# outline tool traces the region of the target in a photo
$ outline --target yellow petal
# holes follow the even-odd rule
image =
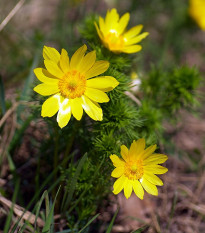
[[[169,170],[167,168],[160,165],[147,165],[145,166],[144,167],[144,171],[147,172],[151,172],[155,174],[163,174],[167,172]]]
[[[137,149],[137,145],[135,140],[134,140],[131,145],[130,148],[129,153],[129,157],[136,157],[136,153],[135,153]]]
[[[165,162],[168,158],[166,155],[162,154],[154,154],[146,158],[143,162],[144,165],[153,164],[160,164]]]
[[[124,160],[126,161],[127,157],[129,152],[128,153],[128,148],[124,145],[122,145],[121,148],[121,154]]]
[[[108,102],[109,100],[109,98],[105,92],[104,94],[104,92],[97,89],[87,87],[85,92],[84,95],[88,97],[92,100],[99,103]]]
[[[66,73],[68,72],[70,67],[69,63],[69,59],[67,51],[64,49],[62,49],[60,59],[60,66],[63,72]]]
[[[124,184],[124,194],[127,199],[131,196],[132,190],[132,180],[127,179],[125,183]]]
[[[119,34],[119,35],[123,33],[125,29],[126,28],[130,18],[130,14],[129,13],[125,13],[120,19],[119,21],[118,30],[117,30]]]
[[[96,60],[96,51],[91,51],[93,52],[90,52],[84,56],[78,68],[79,72],[84,73],[88,71],[94,64]]]
[[[71,100],[70,99],[71,110],[73,115],[77,120],[81,120],[83,113],[82,102],[81,98],[76,98]]]
[[[94,78],[87,80],[86,86],[91,88],[95,88],[105,92],[113,90],[115,87],[119,85],[119,83],[114,77],[110,76],[99,76],[101,77]]]
[[[124,174],[124,167],[118,167],[116,168],[112,171],[111,176],[115,178],[118,178]]]
[[[100,16],[99,17],[99,23],[100,31],[104,32],[103,33],[103,34],[108,33],[107,28],[105,24],[105,23],[104,19]]]
[[[133,27],[125,33],[124,34],[124,39],[125,37],[128,41],[129,39],[134,37],[140,33],[143,27],[143,25],[138,25],[134,27]]]
[[[45,60],[51,60],[55,63],[58,64],[58,63],[60,59],[60,55],[59,53],[55,48],[44,46],[43,51],[43,56]]]
[[[92,66],[90,70],[89,70],[85,73],[85,77],[88,79],[103,73],[107,70],[109,66],[109,62],[107,61],[96,61],[93,66]]]
[[[106,26],[110,28],[110,29],[115,28],[116,28],[116,25],[119,20],[119,14],[118,14],[116,9],[114,8],[110,11],[108,10],[105,18],[105,22]]]
[[[79,48],[73,55],[70,62],[70,69],[73,70],[77,69],[78,67],[78,66],[83,58],[85,53],[87,49],[87,47],[85,44]]]
[[[98,34],[101,40],[103,40],[103,35],[101,31],[99,29],[97,24],[96,23],[95,21],[94,24],[96,28]]]
[[[131,145],[129,153],[129,156],[136,159],[139,158],[144,151],[145,145],[145,141],[143,137],[142,139],[140,139],[136,141],[134,140],[132,144]]]
[[[131,46],[127,46],[123,48],[122,49],[121,51],[125,53],[129,53],[127,54],[139,52],[142,48],[142,46],[140,45],[129,45]]]
[[[58,93],[59,91],[58,85],[54,85],[42,83],[42,84],[37,85],[33,90],[43,96],[47,96]]]
[[[158,196],[158,191],[156,185],[154,185],[148,181],[148,180],[143,177],[141,180],[141,183],[144,189],[149,193],[153,195]]]
[[[123,175],[124,176],[122,176],[116,180],[113,186],[114,190],[113,191],[114,194],[117,194],[121,192],[124,186],[124,184],[127,180],[128,178]]]
[[[141,157],[141,159],[145,160],[147,158],[151,155],[152,155],[154,151],[155,151],[157,146],[155,145],[157,144],[150,146],[146,149]]]
[[[64,76],[64,74],[57,64],[51,60],[44,60],[44,62],[45,66],[49,73],[50,73],[56,77],[60,78]]]
[[[138,180],[134,180],[133,183],[133,189],[136,195],[142,200],[144,196],[144,191],[141,184]]]
[[[158,177],[152,173],[151,173],[145,172],[147,173],[144,173],[143,177],[147,179],[145,180],[147,180],[151,183],[155,185],[162,186],[163,184],[162,180]]]
[[[110,155],[110,158],[112,162],[115,167],[124,167],[125,163],[122,159],[120,159],[117,155],[113,154],[114,155]]]
[[[41,116],[44,117],[51,117],[56,114],[59,109],[60,104],[61,100],[61,98],[64,98],[59,94],[55,94],[57,95],[54,95],[49,98],[43,103],[42,107]]]
[[[71,117],[71,107],[68,99],[65,99],[61,105],[60,104],[60,108],[58,112],[57,119],[58,124],[60,128],[61,128],[65,127],[68,123]]]
[[[41,68],[37,68],[33,70],[35,71],[34,72],[36,76],[41,82],[49,84],[54,84],[58,85],[58,82],[59,80],[48,72],[46,69]]]
[[[85,111],[89,116],[90,117],[94,120],[98,121],[102,121],[102,118],[103,116],[101,107],[96,102],[92,101],[87,97],[83,95],[81,98],[82,98],[82,106]]]
[[[124,43],[127,45],[132,45],[138,43],[148,36],[150,34],[147,32],[145,32],[143,33],[138,36],[128,40]]]

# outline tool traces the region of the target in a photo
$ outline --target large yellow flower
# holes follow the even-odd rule
[[[134,141],[131,145],[130,150],[124,145],[121,146],[121,151],[122,159],[115,155],[111,155],[110,158],[112,160],[113,164],[116,168],[112,172],[111,176],[119,179],[115,180],[113,193],[118,195],[124,188],[124,195],[128,199],[131,195],[133,189],[135,193],[140,199],[143,199],[144,193],[144,189],[149,193],[153,195],[158,195],[158,191],[156,185],[162,186],[163,182],[154,174],[162,174],[167,173],[168,169],[164,167],[159,165],[159,164],[163,163],[167,160],[167,156],[162,154],[152,154],[156,149],[156,145],[153,145],[145,149],[145,139],[141,139]]]
[[[96,51],[89,52],[86,56],[87,45],[82,45],[73,55],[70,60],[65,49],[62,49],[61,54],[54,48],[44,46],[43,52],[44,62],[46,69],[40,68],[36,68],[34,72],[39,80],[44,83],[37,85],[33,90],[44,96],[52,96],[43,103],[41,114],[44,117],[51,117],[58,112],[57,117],[57,122],[61,128],[67,125],[72,114],[77,120],[81,120],[83,113],[83,109],[92,119],[101,121],[103,115],[102,110],[98,103],[108,102],[109,98],[105,92],[112,91],[119,83],[114,77],[108,76],[101,76],[94,78],[92,78],[103,73],[108,69],[109,65],[108,61],[96,61]]]
[[[205,30],[205,0],[190,0],[189,12],[192,18],[198,23],[199,27],[203,30]]]
[[[145,32],[139,35],[143,27],[142,25],[138,25],[125,32],[125,30],[129,21],[130,17],[130,13],[125,13],[120,19],[116,9],[111,9],[113,10],[108,10],[106,15],[105,20],[101,17],[99,17],[99,27],[95,22],[96,29],[99,36],[101,40],[105,47],[114,52],[117,53],[123,52],[124,53],[135,53],[141,50],[142,49],[141,45],[136,45],[150,33],[146,32]]]

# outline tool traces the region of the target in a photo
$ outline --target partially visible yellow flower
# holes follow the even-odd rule
[[[99,17],[99,27],[95,22],[95,26],[98,34],[101,40],[105,47],[109,49],[111,51],[117,53],[134,53],[138,52],[142,49],[141,45],[136,45],[150,33],[146,32],[145,32],[139,35],[143,27],[143,25],[138,25],[134,27],[127,31],[125,31],[126,28],[130,18],[130,14],[126,13],[120,18],[118,13],[116,9],[115,8],[109,11],[108,9],[105,19],[105,20],[101,17]]]
[[[122,158],[120,158],[116,155],[111,155],[110,158],[112,160],[113,164],[116,168],[112,172],[111,176],[115,178],[119,178],[115,181],[114,186],[113,194],[119,194],[124,188],[124,196],[128,199],[131,195],[133,189],[135,193],[140,199],[143,199],[144,193],[144,189],[149,193],[156,196],[158,195],[158,191],[156,185],[161,186],[164,184],[155,174],[162,174],[167,173],[168,169],[158,164],[164,163],[168,158],[166,155],[153,153],[156,149],[156,145],[153,145],[145,149],[145,139],[140,139],[135,141],[131,144],[130,150],[124,145],[121,146],[121,152]]]
[[[61,54],[54,48],[44,46],[43,52],[44,62],[46,69],[40,68],[34,69],[34,72],[39,80],[44,83],[37,85],[33,90],[44,96],[52,96],[43,103],[41,114],[44,117],[51,117],[57,113],[57,122],[61,128],[65,127],[68,123],[71,117],[71,113],[78,121],[82,118],[83,113],[83,109],[92,119],[101,121],[103,116],[102,109],[98,103],[108,102],[109,98],[105,92],[113,90],[119,83],[114,77],[108,76],[104,76],[94,77],[104,73],[108,68],[110,64],[106,61],[96,61],[96,51],[89,52],[86,56],[87,45],[82,45],[73,55],[69,62],[69,58],[66,50],[62,48]]]
[[[205,30],[205,0],[190,0],[189,13],[191,16],[197,23],[202,30]]]

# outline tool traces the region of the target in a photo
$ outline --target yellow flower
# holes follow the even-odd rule
[[[138,52],[142,49],[141,45],[136,45],[150,33],[146,32],[145,32],[139,35],[143,27],[142,25],[138,25],[125,32],[128,23],[130,18],[130,14],[128,13],[124,14],[120,19],[116,9],[112,9],[111,11],[108,10],[106,15],[105,20],[101,17],[99,17],[99,27],[95,22],[95,26],[98,34],[101,40],[105,47],[114,52],[117,53],[123,52],[124,53],[134,53]]]
[[[130,150],[124,145],[121,146],[121,151],[122,159],[115,155],[111,155],[110,158],[112,160],[113,164],[116,168],[112,172],[111,176],[115,178],[119,178],[115,181],[114,186],[113,194],[119,194],[124,188],[124,196],[128,199],[131,195],[133,189],[135,193],[140,199],[143,199],[144,193],[144,189],[149,193],[153,195],[158,195],[158,191],[156,185],[162,186],[163,182],[154,174],[162,174],[167,173],[168,169],[164,167],[159,165],[159,164],[163,163],[167,160],[167,156],[162,154],[152,154],[156,149],[156,145],[153,145],[145,149],[145,139],[141,139],[134,141],[131,145]]]
[[[190,0],[189,13],[191,16],[197,23],[202,30],[205,30],[205,0]]]
[[[109,98],[105,92],[113,90],[119,83],[114,77],[108,76],[101,76],[94,78],[92,78],[103,73],[108,69],[109,65],[108,61],[96,61],[96,51],[89,52],[86,56],[87,45],[82,45],[73,55],[70,60],[65,49],[62,49],[61,54],[54,48],[44,46],[43,52],[44,62],[46,69],[40,68],[34,69],[34,72],[39,80],[44,83],[37,85],[33,90],[44,96],[52,96],[43,103],[41,114],[44,117],[51,117],[57,113],[57,121],[60,127],[62,128],[67,125],[71,117],[71,113],[78,121],[82,118],[83,113],[83,109],[92,119],[101,121],[103,115],[102,110],[98,103],[108,102]]]

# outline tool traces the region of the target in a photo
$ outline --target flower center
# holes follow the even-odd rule
[[[66,73],[59,81],[58,85],[60,92],[63,97],[72,99],[81,97],[84,93],[86,88],[86,78],[79,72],[75,70],[74,70]]]
[[[111,50],[115,50],[122,49],[122,48],[124,44],[124,39],[122,35],[118,35],[117,31],[112,29],[113,30],[110,30],[108,34],[105,37],[105,45],[109,47]]]
[[[143,173],[144,173],[142,160],[137,160],[135,161],[128,161],[125,165],[125,171],[124,173],[127,178],[128,176],[128,179],[132,180],[136,180],[140,179],[143,175]]]

